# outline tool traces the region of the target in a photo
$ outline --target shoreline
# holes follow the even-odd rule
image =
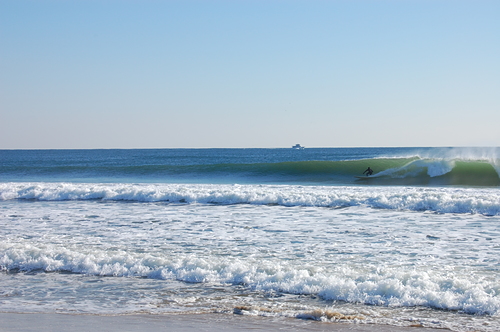
[[[386,325],[364,324],[354,324],[338,322],[323,322],[293,318],[248,316],[229,314],[164,314],[160,315],[142,314],[120,315],[100,315],[53,313],[0,313],[0,332],[14,332],[35,331],[41,332],[91,331],[107,331],[114,332],[123,331],[138,332],[146,329],[154,331],[207,332],[218,332],[222,331],[233,332],[244,330],[261,331],[274,331],[278,330],[295,331],[305,331],[364,332],[372,331],[379,332],[420,332],[449,331],[445,329],[418,327],[403,327]]]

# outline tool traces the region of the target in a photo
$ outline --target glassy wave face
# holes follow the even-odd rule
[[[259,149],[151,150],[86,150],[64,151],[1,151],[0,181],[52,181],[91,182],[126,182],[203,183],[282,184],[347,185],[404,185],[427,186],[489,186],[494,187],[500,185],[500,169],[499,148],[494,148],[354,148],[350,149]],[[361,177],[369,166],[375,173],[368,177]]]

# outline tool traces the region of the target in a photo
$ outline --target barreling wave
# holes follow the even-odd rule
[[[277,178],[301,182],[318,182],[347,184],[354,183],[358,184],[381,185],[460,186],[500,186],[500,162],[496,160],[435,159],[429,158],[411,157],[409,158],[380,158],[343,161],[311,161],[256,165],[256,169],[263,175],[276,174]],[[370,178],[357,179],[369,165],[375,172]]]
[[[60,181],[83,182],[127,182],[202,183],[238,183],[259,184],[270,183],[281,184],[358,185],[405,185],[428,186],[500,186],[500,159],[430,158],[416,156],[408,157],[374,158],[368,159],[329,161],[299,161],[256,163],[193,164],[189,165],[61,165],[48,166],[30,165],[4,167],[0,167],[0,181]],[[369,165],[375,173],[367,179],[357,179]]]
[[[333,208],[359,206],[380,209],[422,211],[431,211],[439,213],[464,213],[488,215],[500,215],[500,193],[497,189],[485,188],[430,188],[408,187],[349,187],[327,186],[269,185],[251,185],[155,184],[96,184],[74,183],[0,183],[0,200],[28,200],[41,201],[86,200],[175,203],[186,204],[239,204],[324,207]]]

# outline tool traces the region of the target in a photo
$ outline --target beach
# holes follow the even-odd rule
[[[195,332],[199,331],[212,332],[225,331],[229,332],[244,331],[300,331],[365,332],[369,331],[380,332],[431,332],[439,329],[416,327],[401,327],[366,324],[368,325],[310,321],[293,319],[254,317],[235,315],[205,314],[175,315],[130,315],[110,316],[59,314],[28,314],[0,313],[0,332],[14,332],[35,331],[44,332],[87,331],[127,331],[131,332],[148,330],[155,331],[166,331]]]

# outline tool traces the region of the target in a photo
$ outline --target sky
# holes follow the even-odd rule
[[[0,0],[0,149],[179,148],[266,148],[289,147],[298,143],[306,147],[468,146],[500,146],[500,1],[462,0],[225,0],[140,1],[124,0],[53,0]]]

